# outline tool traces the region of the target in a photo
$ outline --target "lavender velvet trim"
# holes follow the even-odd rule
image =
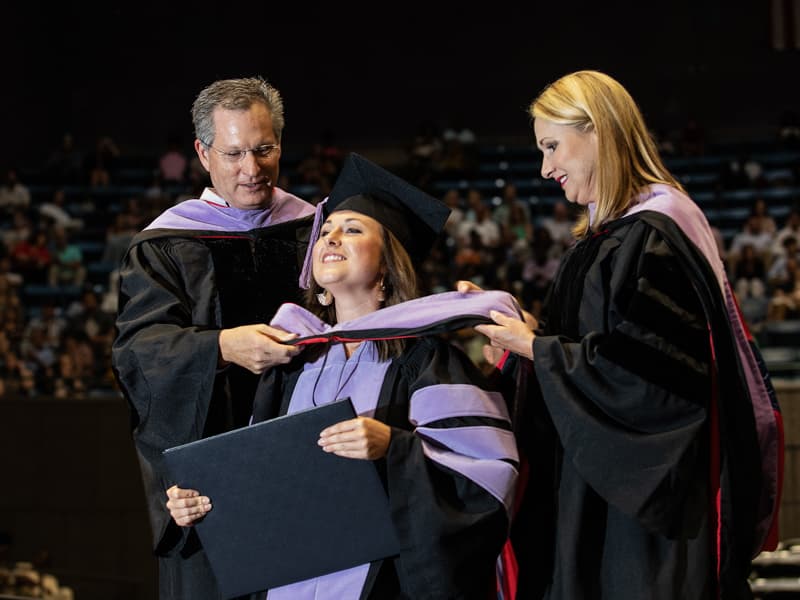
[[[433,441],[456,453],[476,459],[505,460],[519,461],[515,436],[511,431],[488,426],[466,426],[455,428],[438,428],[420,427],[416,428],[415,433],[428,440]]]
[[[506,511],[510,514],[518,475],[518,471],[513,465],[499,460],[485,459],[477,459],[453,453],[423,440],[422,444],[424,454],[431,460],[463,475],[483,488],[504,505]]]
[[[486,391],[469,384],[440,384],[423,388],[415,392],[412,396],[409,416],[411,423],[416,426],[425,425],[437,420],[468,415],[494,418],[510,423],[510,419],[505,401],[500,393]]]
[[[277,187],[273,189],[272,202],[267,209],[240,209],[230,206],[210,188],[205,189],[200,199],[187,200],[167,209],[149,224],[145,229],[172,229],[243,232],[297,219],[314,213],[314,206],[291,194]]]
[[[331,326],[322,321],[302,307],[290,303],[282,305],[276,313],[270,324],[304,337],[322,333],[334,333],[346,336],[346,332],[376,329],[413,329],[437,323],[454,316],[479,316],[491,321],[489,314],[491,310],[495,310],[507,316],[521,318],[521,311],[514,297],[506,291],[484,291],[463,293],[452,291],[421,297],[378,310],[358,318]]]

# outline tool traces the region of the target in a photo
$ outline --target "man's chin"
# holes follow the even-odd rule
[[[261,192],[257,194],[239,194],[236,198],[236,207],[242,209],[262,209],[268,207],[272,199],[271,188],[269,193],[265,193]]]

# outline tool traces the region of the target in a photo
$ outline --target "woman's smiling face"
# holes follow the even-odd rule
[[[553,179],[561,185],[567,199],[571,202],[582,205],[586,205],[596,200],[596,173],[598,156],[596,132],[592,131],[585,133],[572,126],[561,125],[540,117],[535,119],[534,128],[537,145],[543,153],[541,175],[546,179]]]
[[[378,221],[361,213],[353,211],[342,210],[331,213],[321,228],[320,235],[314,250],[313,275],[319,285],[331,291],[335,296],[338,291],[356,292],[374,290],[381,274],[383,250],[383,229]]]

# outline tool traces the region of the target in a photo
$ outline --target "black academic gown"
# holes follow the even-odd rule
[[[412,394],[430,386],[462,383],[464,398],[474,390],[494,389],[465,354],[439,338],[426,337],[411,341],[402,356],[393,360],[382,383],[374,417],[392,427],[391,441],[386,458],[375,461],[387,490],[392,516],[401,546],[400,556],[371,563],[361,598],[375,600],[409,599],[422,600],[465,599],[483,600],[496,597],[495,564],[508,533],[508,518],[505,506],[486,490],[466,477],[428,459],[409,419]],[[265,373],[257,393],[254,420],[260,421],[286,413],[303,364],[302,355],[291,364]],[[435,422],[430,427],[453,428],[479,426],[510,430],[510,422],[485,416],[465,414]]]
[[[131,425],[142,473],[159,568],[161,598],[189,599],[219,598],[215,581],[193,528],[178,528],[167,511],[165,489],[180,482],[172,481],[165,470],[161,454],[164,449],[248,425],[258,376],[236,365],[218,369],[218,337],[220,329],[258,323],[268,323],[282,302],[299,301],[298,281],[312,219],[308,217],[246,232],[199,231],[158,229],[146,230],[135,237],[121,265],[117,337],[113,345],[112,356],[117,379],[131,409]]]
[[[530,478],[511,533],[520,566],[520,598],[691,600],[717,597],[713,533],[716,519],[710,497],[710,462],[713,452],[720,452],[723,507],[720,587],[723,598],[750,598],[747,581],[756,500],[759,487],[759,454],[753,421],[718,286],[711,270],[669,218],[647,211],[612,223],[603,231],[580,242],[565,256],[546,308],[545,324],[533,344],[535,380],[516,420],[523,453],[530,462]],[[711,449],[711,411],[719,414],[719,449]],[[713,382],[708,328],[714,332],[718,380]],[[713,409],[712,392],[716,387],[718,408]]]

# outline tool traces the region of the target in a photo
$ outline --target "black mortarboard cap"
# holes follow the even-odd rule
[[[426,257],[443,229],[451,210],[446,204],[371,161],[356,153],[351,153],[346,157],[341,170],[323,207],[324,218],[337,210],[352,210],[372,217],[393,233],[408,253],[413,263],[418,264]],[[316,241],[316,235],[309,241],[312,246]]]

